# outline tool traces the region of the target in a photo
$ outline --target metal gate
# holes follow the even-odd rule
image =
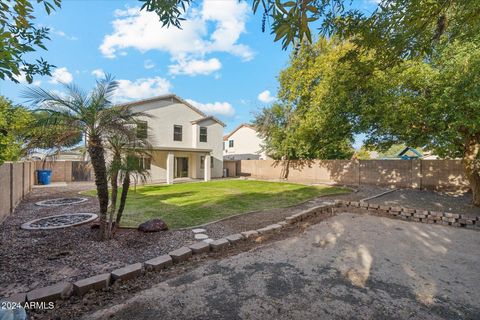
[[[92,170],[91,163],[87,161],[72,161],[72,181],[91,181],[92,179]]]

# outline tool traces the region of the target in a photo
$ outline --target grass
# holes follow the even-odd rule
[[[224,180],[216,181],[167,185],[150,185],[137,187],[136,192],[132,188],[129,192],[125,211],[122,220],[122,226],[136,227],[141,223],[150,219],[157,218],[163,219],[171,229],[194,226],[242,213],[253,211],[291,206],[319,196],[346,193],[351,191],[347,189],[325,186],[310,186],[290,183],[244,180]],[[92,196],[96,195],[95,189],[83,193]]]

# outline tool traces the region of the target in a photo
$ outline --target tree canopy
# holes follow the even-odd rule
[[[60,7],[61,0],[38,0],[34,1],[26,0],[1,0],[0,5],[0,45],[0,79],[9,79],[15,82],[19,82],[18,78],[24,76],[27,82],[31,83],[35,74],[42,75],[50,75],[50,68],[54,67],[41,58],[34,60],[27,60],[26,55],[39,49],[47,50],[43,42],[49,39],[48,35],[49,29],[45,27],[38,27],[34,24],[35,18],[33,14],[35,1],[39,5],[43,7],[48,14]]]

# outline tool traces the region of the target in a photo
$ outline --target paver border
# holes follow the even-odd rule
[[[57,207],[62,206],[73,205],[85,202],[89,200],[88,198],[82,197],[64,197],[60,198],[48,199],[36,202],[35,205],[45,207]],[[65,199],[69,199],[67,198],[74,198],[79,199],[75,202],[60,204],[47,204],[47,202],[55,200]]]
[[[68,213],[49,216],[36,219],[26,222],[21,225],[21,228],[25,230],[48,230],[66,228],[80,225],[88,223],[98,218],[98,215],[93,213],[80,212],[77,212],[73,213]],[[76,215],[80,215],[78,214],[85,215],[89,215],[90,217],[85,220],[75,223],[67,225],[60,226],[42,227],[32,227],[31,224],[41,220],[57,217],[63,216]]]

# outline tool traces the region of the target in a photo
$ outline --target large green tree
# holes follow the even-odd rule
[[[25,138],[32,123],[34,118],[30,111],[21,106],[16,106],[9,100],[1,96],[0,97],[0,165],[5,161],[18,161],[25,153]]]
[[[403,60],[391,68],[385,68],[378,62],[375,50],[351,57],[349,53],[353,44],[335,39],[327,40],[322,39],[314,45],[303,47],[281,74],[279,96],[283,100],[296,106],[297,117],[305,119],[298,127],[298,131],[304,132],[304,141],[314,141],[325,134],[333,139],[344,136],[350,139],[355,134],[365,134],[367,146],[384,150],[396,144],[419,146],[432,151],[441,157],[462,159],[472,189],[474,205],[480,205],[480,41],[455,41],[443,44],[430,59],[413,58]]]

